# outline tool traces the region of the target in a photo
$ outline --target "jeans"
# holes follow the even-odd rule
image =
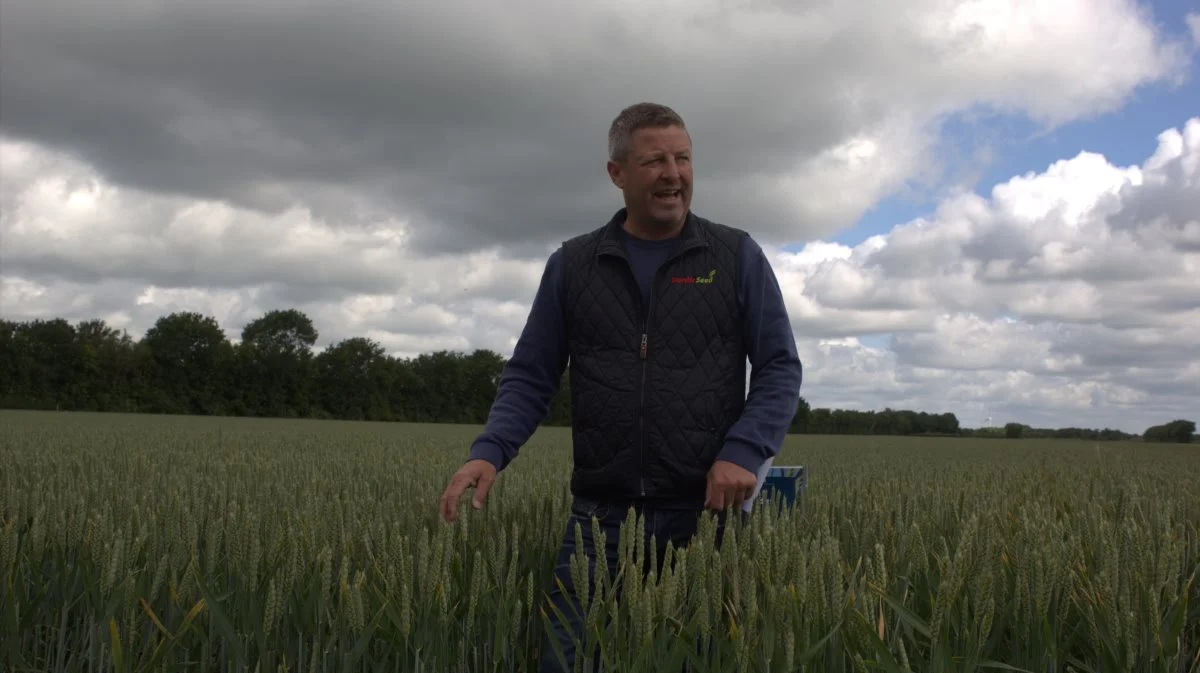
[[[608,586],[612,588],[618,570],[620,529],[628,514],[630,503],[613,503],[575,497],[556,559],[549,596],[551,602],[562,616],[547,607],[550,629],[543,640],[539,661],[538,673],[568,673],[573,671],[576,654],[574,636],[581,636],[582,606],[577,599],[570,564],[571,558],[576,552],[576,524],[581,524],[584,552],[588,560],[588,582],[595,582],[597,552],[592,529],[592,517],[596,518],[605,536],[604,554],[607,560]],[[703,510],[674,508],[643,505],[632,505],[644,519],[643,531],[647,561],[641,571],[649,573],[650,538],[655,537],[657,571],[661,572],[668,542],[678,549],[687,545],[696,533]],[[724,528],[724,513],[718,513],[717,542],[719,546]],[[565,668],[560,662],[556,645],[567,660]],[[588,595],[594,596],[594,585],[589,585]],[[600,671],[598,664],[592,670]]]

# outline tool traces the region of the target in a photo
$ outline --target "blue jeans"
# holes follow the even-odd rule
[[[618,568],[620,528],[629,511],[630,503],[614,503],[575,497],[556,559],[549,599],[562,616],[547,608],[551,628],[543,640],[539,660],[539,673],[567,673],[573,670],[576,655],[574,637],[581,635],[582,605],[578,602],[569,563],[576,550],[576,524],[581,524],[584,552],[588,560],[589,595],[594,595],[594,587],[597,553],[592,528],[592,517],[596,518],[605,536],[604,552],[607,563],[609,588],[613,586]],[[687,545],[696,533],[702,510],[643,505],[632,505],[644,518],[643,532],[648,558],[651,537],[655,538],[657,571],[661,572],[668,542],[678,549]],[[723,536],[724,513],[718,515],[717,544]],[[556,646],[561,649],[566,661],[565,667],[560,663]],[[648,559],[642,573],[650,571]],[[592,670],[600,671],[598,664]]]

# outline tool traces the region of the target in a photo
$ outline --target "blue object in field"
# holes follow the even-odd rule
[[[760,496],[780,507],[785,506],[791,507],[795,505],[798,497],[802,498],[807,486],[808,476],[806,466],[773,466],[769,468],[763,484]]]

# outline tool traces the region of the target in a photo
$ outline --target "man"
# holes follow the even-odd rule
[[[569,560],[575,551],[575,523],[582,523],[586,552],[593,561],[591,521],[595,516],[607,533],[608,568],[616,571],[619,528],[631,506],[644,515],[646,540],[655,535],[660,559],[668,541],[679,547],[691,540],[702,512],[742,508],[756,492],[767,465],[780,448],[798,404],[802,370],[779,285],[761,248],[743,231],[706,220],[691,212],[693,173],[691,138],[681,117],[667,106],[640,102],[621,111],[610,127],[608,177],[623,192],[625,205],[605,225],[564,242],[549,259],[523,333],[503,373],[487,426],[472,445],[467,462],[453,475],[440,503],[443,518],[454,521],[459,497],[467,488],[475,488],[474,508],[481,508],[494,481],[543,420],[566,367],[570,367],[574,467],[570,482],[573,501],[554,575],[568,591],[553,590],[550,597],[569,622],[553,619],[552,633],[541,653],[542,671],[571,670],[574,654],[570,630],[576,630]],[[557,647],[566,655],[566,669],[557,668]],[[749,390],[746,386],[746,358],[751,362]]]

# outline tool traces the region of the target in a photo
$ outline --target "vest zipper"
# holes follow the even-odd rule
[[[648,366],[648,327],[652,313],[656,291],[663,268],[672,263],[679,253],[676,252],[656,268],[649,293],[649,301],[643,316],[643,328],[641,338],[640,355],[642,362],[642,373],[640,391],[640,429],[641,441],[639,482],[641,497],[647,497],[646,479],[646,389]]]
[[[642,360],[642,373],[640,391],[640,427],[641,445],[639,458],[640,462],[639,480],[641,497],[646,497],[646,479],[645,474],[646,456],[646,438],[645,415],[646,383],[648,363],[648,317],[644,319],[641,340],[640,356]],[[651,295],[651,302],[653,297],[653,289]]]
[[[642,364],[639,410],[640,447],[639,456],[639,490],[642,498],[647,496],[646,479],[646,384],[648,365],[648,327],[652,313],[656,291],[663,268],[673,263],[680,257],[689,250],[690,246],[685,246],[670,255],[655,271],[650,290],[648,305],[643,306],[644,310],[639,354]],[[638,290],[637,280],[632,266],[627,258],[623,258],[633,282],[634,291]]]

